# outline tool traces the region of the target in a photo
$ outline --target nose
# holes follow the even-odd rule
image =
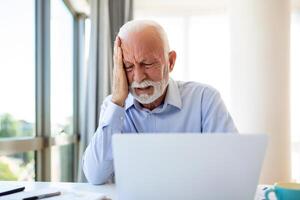
[[[138,65],[138,67],[137,65],[134,69],[134,81],[138,82],[139,83],[140,83],[144,80],[146,79],[146,75],[144,71],[144,68]]]

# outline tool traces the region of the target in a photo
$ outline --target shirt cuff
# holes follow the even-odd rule
[[[107,107],[106,107],[104,112],[103,113],[103,121],[99,123],[102,125],[102,128],[109,125],[114,129],[120,130],[122,129],[125,118],[125,108],[117,105],[110,101],[107,102]]]

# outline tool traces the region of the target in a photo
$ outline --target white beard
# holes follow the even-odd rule
[[[142,104],[149,104],[153,102],[163,95],[164,92],[167,86],[168,86],[169,80],[163,79],[162,81],[156,82],[148,80],[143,81],[140,83],[135,82],[135,81],[131,83],[130,88],[130,92],[136,100]],[[150,95],[146,94],[142,94],[140,95],[136,94],[135,89],[136,88],[145,88],[150,86],[153,86],[154,90],[153,89],[153,94]]]

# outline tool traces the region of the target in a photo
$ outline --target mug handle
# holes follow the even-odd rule
[[[266,200],[271,200],[269,198],[269,194],[272,192],[276,193],[274,192],[276,191],[272,188],[269,189],[265,191],[265,196]]]

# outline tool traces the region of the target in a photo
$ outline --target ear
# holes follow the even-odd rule
[[[175,51],[171,50],[173,51],[170,51],[168,55],[169,57],[169,71],[170,73],[173,69],[175,64],[176,59],[176,55],[177,56]]]

